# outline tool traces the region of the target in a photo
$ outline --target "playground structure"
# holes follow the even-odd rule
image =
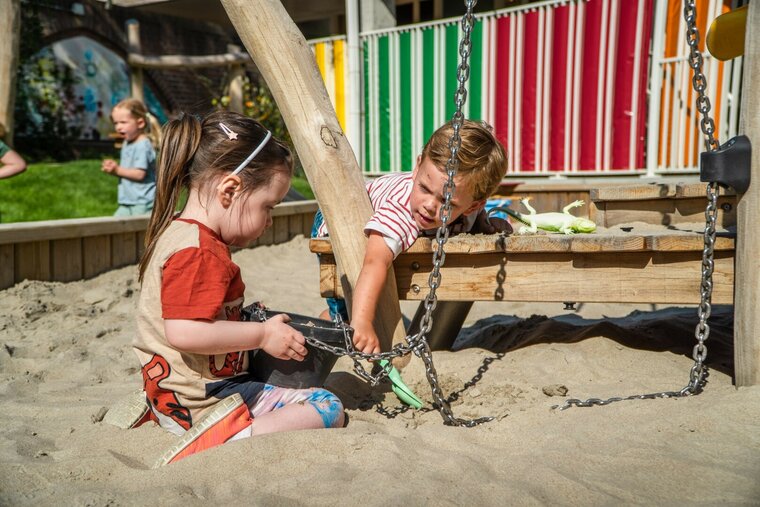
[[[271,88],[291,132],[318,201],[330,226],[332,250],[336,259],[336,272],[328,277],[339,281],[350,307],[351,289],[358,275],[365,239],[362,231],[371,210],[354,157],[343,136],[321,80],[305,43],[285,11],[276,2],[256,1],[256,9],[246,9],[241,0],[224,0],[223,4],[248,50]],[[532,266],[537,278],[526,282],[531,300],[535,301],[552,286],[560,286],[559,294],[550,296],[549,300],[575,300],[610,301],[609,288],[622,288],[611,298],[626,301],[664,298],[656,294],[666,292],[670,285],[667,278],[675,268],[674,263],[662,270],[662,252],[688,252],[679,262],[698,280],[700,255],[687,254],[695,248],[701,254],[700,236],[682,237],[667,235],[629,236],[623,231],[600,239],[541,237],[532,238],[486,239],[487,245],[480,248],[464,245],[465,263],[473,263],[472,251],[496,253],[504,268],[503,253],[511,251],[512,243],[539,262]],[[760,341],[755,335],[760,319],[755,310],[760,290],[760,272],[756,253],[760,240],[750,235],[752,221],[760,220],[760,186],[756,184],[737,198],[737,225],[735,311],[737,325],[735,331],[736,385],[756,384],[760,379]],[[760,12],[756,6],[751,11],[747,24],[745,89],[743,95],[743,130],[752,140],[760,134],[759,95],[752,85],[760,76],[760,41],[752,39],[753,27],[760,27]],[[391,341],[400,344],[404,334],[399,321],[397,281],[404,277],[392,272],[376,320],[378,333],[386,348]],[[451,299],[470,300],[472,292],[483,280],[469,274],[461,278],[468,291],[457,290]],[[730,250],[730,243],[720,241],[716,246],[714,274],[732,263],[730,255],[721,254],[721,249]],[[564,270],[556,270],[540,256],[546,252],[562,252],[563,257],[555,260]],[[629,283],[630,271],[620,267],[628,259],[641,276],[633,283]],[[713,285],[717,301],[728,301],[730,281],[719,290]],[[638,287],[655,285],[655,294],[631,298]],[[596,266],[586,254],[590,252],[601,252],[605,255]],[[491,272],[484,278],[503,283],[507,279]],[[756,159],[751,169],[757,182],[760,164]],[[557,278],[568,272],[568,285],[557,284]],[[582,274],[571,269],[585,264],[591,268]],[[591,273],[599,275],[597,288],[588,279]],[[420,245],[418,250],[429,257],[430,246]],[[488,298],[499,293],[499,288],[488,287]],[[500,294],[511,292],[513,285],[503,285]],[[284,58],[292,64],[286,68],[276,63]],[[665,298],[669,302],[683,301],[682,296]],[[417,269],[413,260],[410,271],[423,270],[421,263]],[[452,270],[444,283],[455,276]],[[641,266],[651,266],[650,271],[641,270]],[[344,195],[355,196],[347,203]],[[333,291],[337,292],[337,283],[333,283]]]

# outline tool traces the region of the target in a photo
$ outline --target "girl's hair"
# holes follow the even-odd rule
[[[470,182],[474,200],[486,199],[497,189],[507,170],[507,155],[502,145],[495,137],[491,126],[484,122],[465,119],[460,129],[461,147],[458,153],[459,165],[457,175]],[[453,134],[453,127],[450,123],[446,123],[435,131],[427,142],[422,151],[422,158],[428,157],[439,170],[445,171],[447,163],[451,153],[449,143]]]
[[[126,98],[114,105],[112,109],[120,108],[128,111],[134,118],[141,119],[145,122],[145,133],[152,145],[156,148],[161,144],[162,138],[161,126],[158,121],[147,109],[143,102],[134,98]]]
[[[267,129],[252,118],[228,111],[215,111],[202,120],[187,114],[166,124],[157,164],[156,198],[145,238],[145,250],[139,265],[139,280],[142,280],[159,238],[171,223],[179,204],[182,190],[198,189],[200,193],[220,175],[233,172],[261,143],[267,134]],[[239,174],[244,193],[269,185],[276,173],[286,171],[289,177],[293,172],[293,159],[290,149],[281,141],[272,137]]]

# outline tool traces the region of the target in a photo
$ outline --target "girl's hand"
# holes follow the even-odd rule
[[[113,174],[118,166],[118,165],[115,160],[111,159],[107,159],[103,160],[101,168],[103,172],[110,174]]]
[[[290,360],[303,361],[307,353],[305,345],[305,339],[301,333],[285,323],[290,322],[290,317],[285,314],[277,314],[263,323],[264,329],[264,337],[260,348],[275,358],[286,360]]]
[[[352,322],[352,326],[354,330],[353,339],[353,343],[356,349],[364,353],[380,353],[381,351],[378,337],[371,322],[367,325],[363,323],[356,323]]]

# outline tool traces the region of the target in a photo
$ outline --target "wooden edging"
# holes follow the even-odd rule
[[[0,225],[0,290],[27,279],[49,281],[70,281],[93,277],[108,270],[137,263],[142,254],[145,234],[149,218],[145,216],[135,217],[105,217],[31,222]],[[282,203],[272,211],[273,225],[252,246],[267,245],[281,243],[301,234],[308,237],[317,208],[316,200]]]

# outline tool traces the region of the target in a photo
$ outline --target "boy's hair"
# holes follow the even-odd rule
[[[507,170],[507,157],[505,149],[495,137],[490,126],[484,122],[474,121],[465,119],[459,131],[461,139],[461,147],[458,152],[459,165],[456,173],[471,185],[474,200],[482,200],[487,198],[496,191]],[[422,158],[428,157],[436,167],[444,172],[451,153],[449,143],[453,134],[453,128],[450,123],[446,123],[435,131],[425,145],[422,151]]]
[[[5,138],[6,132],[7,134],[5,125],[1,122],[0,123],[0,139],[1,141],[4,136]]]
[[[219,175],[231,173],[261,144],[267,133],[267,129],[257,121],[237,113],[218,110],[201,120],[192,115],[185,115],[164,125],[164,137],[159,153],[156,175],[156,198],[145,238],[146,248],[139,265],[139,279],[141,282],[159,237],[170,224],[179,205],[182,190],[198,189],[202,191]],[[268,186],[277,172],[285,172],[292,177],[294,163],[290,149],[282,142],[272,136],[263,146],[261,150],[238,175],[245,193]]]
[[[145,133],[151,143],[155,148],[159,146],[162,140],[161,126],[156,118],[151,114],[143,102],[134,98],[125,98],[113,106],[112,110],[118,108],[128,111],[133,118],[142,119],[145,123]]]

